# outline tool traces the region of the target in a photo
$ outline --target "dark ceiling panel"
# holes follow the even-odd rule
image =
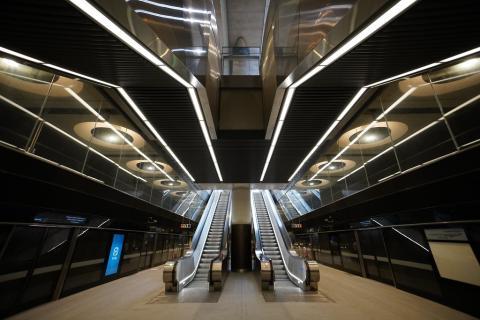
[[[312,78],[296,91],[265,178],[265,182],[285,182],[331,124],[336,117],[360,87],[440,60],[471,49],[480,46],[480,24],[478,20],[480,9],[478,1],[462,0],[453,2],[447,1],[424,0],[420,1],[399,17],[353,50]]]
[[[269,142],[263,139],[253,140],[239,139],[225,140],[227,139],[219,140],[215,140],[213,144],[223,177],[224,182],[243,183],[257,182],[263,169],[263,164],[262,159],[264,159],[268,151]]]
[[[219,182],[192,105],[187,90],[162,71],[143,58],[65,1],[57,0],[8,0],[1,3],[0,18],[0,46],[21,52],[38,59],[76,71],[124,87],[141,108],[176,154],[198,182]]]

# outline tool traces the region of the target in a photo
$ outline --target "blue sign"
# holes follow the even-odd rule
[[[117,273],[121,256],[122,249],[124,240],[124,235],[122,234],[114,234],[108,260],[107,267],[105,272],[105,276],[108,276]]]

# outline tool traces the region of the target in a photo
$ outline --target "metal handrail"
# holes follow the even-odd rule
[[[2,225],[23,226],[32,227],[55,228],[69,229],[72,228],[85,229],[102,230],[107,231],[130,232],[144,233],[155,234],[162,234],[169,235],[182,236],[184,235],[169,232],[157,231],[142,230],[126,229],[117,228],[103,227],[94,226],[76,225],[72,224],[72,225],[48,224],[37,223],[19,222],[0,222],[0,226]]]
[[[451,225],[462,224],[471,224],[480,223],[480,220],[457,220],[453,221],[431,222],[418,223],[404,224],[397,224],[378,226],[367,227],[361,228],[343,229],[333,230],[319,231],[296,234],[296,236],[304,236],[316,234],[324,234],[341,232],[356,231],[361,231],[381,229],[394,228],[410,227],[433,226]]]
[[[231,218],[231,193],[229,193],[228,200],[227,215],[225,219],[224,228],[221,238],[221,244],[219,254],[210,261],[209,278],[209,282],[211,282],[212,277],[213,263],[216,261],[223,261],[228,255],[229,248],[228,243],[230,234]],[[224,251],[228,251],[226,253],[226,255]]]
[[[295,254],[291,251],[292,245],[290,238],[287,233],[284,225],[277,212],[270,194],[267,190],[262,191],[262,196],[264,200],[268,214],[280,252],[288,276],[292,282],[303,289],[306,289],[308,285],[308,270],[305,265],[305,259]]]
[[[272,259],[267,256],[264,251],[259,229],[258,220],[253,194],[252,194],[250,198],[251,206],[252,217],[254,229],[255,237],[255,255],[261,264],[263,261],[267,261],[269,263],[270,267],[270,271],[271,281],[275,281],[275,277],[273,268],[273,264]]]
[[[201,256],[205,245],[216,208],[222,191],[216,190],[212,194],[204,214],[201,220],[201,230],[195,232],[195,244],[192,238],[192,250],[189,250],[186,255],[180,258],[176,264],[175,269],[175,275],[178,286],[178,291],[179,291],[193,280],[201,260]]]

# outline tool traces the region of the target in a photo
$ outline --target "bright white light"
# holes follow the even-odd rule
[[[98,113],[95,109],[76,93],[70,88],[65,88],[66,91],[81,104],[99,119],[102,121],[106,121],[106,119]]]
[[[106,30],[114,35],[135,51],[155,65],[160,66],[164,65],[163,61],[162,61],[153,53],[120,27],[101,12],[86,0],[68,0],[83,12],[98,23]]]
[[[327,66],[322,64],[317,66],[311,70],[303,76],[298,80],[293,83],[290,87],[293,88],[297,88],[313,76],[325,68]]]
[[[18,57],[25,60],[39,64],[43,64],[43,62],[39,60],[22,54],[3,47],[0,47],[0,51],[8,54],[14,56]]]
[[[3,64],[4,64],[8,67],[13,68],[17,68],[19,65],[20,64],[15,61],[7,58],[2,58],[1,60]]]
[[[290,87],[287,91],[283,105],[282,110],[279,117],[279,121],[284,121],[294,95],[295,89],[291,88]]]
[[[207,51],[203,49],[190,49],[176,48],[178,49],[173,49],[170,51],[175,52],[188,52],[200,54],[208,52]]]
[[[173,78],[179,82],[184,86],[191,89],[192,85],[175,72],[169,67],[167,66],[161,66],[160,68],[165,72],[171,76]]]
[[[480,58],[472,58],[458,64],[455,66],[456,68],[461,70],[466,71],[473,69],[478,66],[480,62]]]
[[[142,121],[147,121],[147,120],[145,116],[141,111],[134,101],[131,98],[123,88],[117,88],[117,90],[139,117]]]
[[[362,87],[356,94],[343,110],[339,116],[338,115],[337,121],[341,121],[344,117],[357,102],[363,95],[368,89],[369,88]]]
[[[328,54],[327,58],[320,62],[320,65],[317,66],[294,83],[291,87],[298,87],[306,81],[329,65],[337,60],[362,42],[380,29],[407,9],[418,0],[400,0],[392,7],[356,35],[339,47],[334,49]]]
[[[152,12],[145,10],[135,10],[136,13],[140,13],[165,19],[181,21],[192,23],[209,24],[210,24],[210,20],[203,20],[190,18],[186,18],[161,14]]]
[[[436,66],[440,65],[440,63],[436,62],[425,66],[411,70],[401,74],[393,76],[365,86],[369,88],[385,84],[389,82],[403,78],[408,76],[414,74],[418,73],[424,70],[432,68]]]
[[[480,52],[480,47],[478,47],[468,51],[458,54],[440,61],[441,63],[445,63],[459,59],[476,53],[479,52]]]
[[[192,88],[188,88],[188,91],[196,113],[197,117],[199,121],[204,121],[204,119],[202,111],[196,92],[195,88],[191,87]]]
[[[50,64],[44,64],[44,66],[61,71],[66,73],[69,74],[85,79],[107,86],[115,88],[118,88],[119,86],[100,80],[74,71]]]
[[[392,7],[383,14],[364,29],[357,34],[338,49],[332,53],[328,55],[326,59],[321,64],[328,65],[332,63],[341,57],[353,48],[369,37],[403,12],[418,0],[400,0]]]
[[[160,3],[152,1],[146,0],[135,0],[137,1],[149,4],[155,6],[168,9],[186,12],[193,13],[195,13],[206,14],[207,15],[212,13],[209,11],[197,9],[190,8],[186,8],[175,6]],[[127,0],[127,2],[128,2],[132,0]]]

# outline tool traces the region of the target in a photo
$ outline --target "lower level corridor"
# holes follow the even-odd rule
[[[210,293],[202,288],[187,288],[180,294],[165,294],[162,279],[162,267],[154,268],[72,295],[60,300],[37,307],[11,317],[10,319],[112,319],[173,319],[177,320],[190,319],[273,319],[277,320],[290,319],[387,319],[391,320],[440,319],[454,320],[459,319],[474,319],[473,317],[434,302],[374,281],[345,273],[325,266],[320,266],[321,277],[318,293],[303,293],[298,291],[276,290],[277,293],[261,291],[259,282],[254,273],[229,273],[223,291]]]

